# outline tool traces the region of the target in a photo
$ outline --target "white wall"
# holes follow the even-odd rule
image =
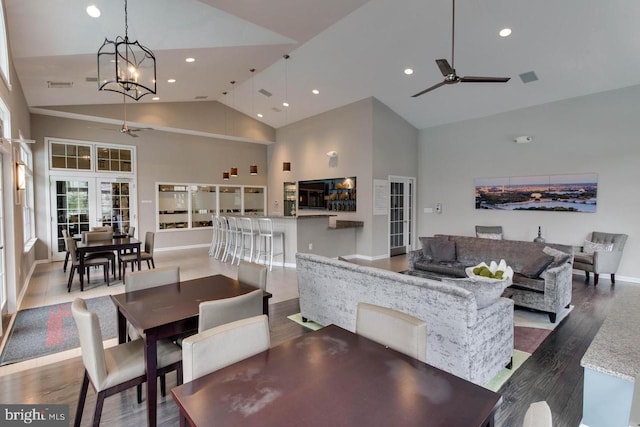
[[[629,234],[629,238],[617,277],[640,280],[640,266],[636,261],[640,255],[640,238],[638,216],[640,208],[637,185],[640,180],[640,85],[628,88],[546,104],[479,119],[425,129],[420,132],[418,155],[420,164],[418,186],[418,237],[436,233],[474,235],[474,225],[502,225],[506,239],[531,240],[536,236],[538,226],[542,227],[544,237],[549,242],[578,245],[594,230]],[[574,173],[598,173],[598,205],[596,213],[537,212],[476,210],[474,203],[474,178]],[[436,204],[442,202],[443,214],[424,214],[422,209]],[[534,141],[529,144],[515,144],[512,139],[519,135],[533,135]]]

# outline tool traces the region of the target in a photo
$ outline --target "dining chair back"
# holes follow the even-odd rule
[[[182,347],[183,356],[184,380],[188,382],[269,349],[270,345],[269,323],[266,315],[259,315],[225,324],[196,334],[184,339]]]
[[[169,284],[180,283],[180,266],[174,267],[164,267],[143,271],[136,271],[128,275],[125,285],[125,292],[129,292],[133,291],[146,289]]]
[[[93,426],[99,426],[103,406],[105,398],[131,387],[142,384],[146,379],[145,349],[143,340],[135,340],[104,349],[103,344],[100,323],[96,313],[89,311],[85,301],[77,297],[72,303],[71,309],[72,315],[77,327],[83,362],[85,370],[75,417],[74,426],[80,426],[89,383],[91,383],[97,393],[96,404],[93,421]],[[171,371],[176,370],[178,374],[177,384],[182,384],[182,354],[178,347],[170,343],[158,343],[158,375],[163,375]]]
[[[154,268],[155,270],[154,253],[155,232],[146,232],[145,236],[144,249],[140,253],[140,261],[146,261],[147,265],[149,269]],[[137,253],[134,252],[130,253],[118,253],[119,265],[119,269],[122,279],[126,284],[126,279],[125,277],[127,264],[131,264],[131,270],[134,271],[134,264],[136,264],[138,260]]]
[[[69,258],[71,261],[71,267],[67,284],[68,292],[70,292],[74,276],[76,271],[80,271],[81,262],[78,256],[76,242],[72,237],[65,238],[65,243],[69,253]],[[103,268],[104,281],[105,281],[109,287],[109,267],[111,260],[107,257],[100,256],[96,253],[94,256],[85,258],[84,263],[84,267],[87,273],[87,282],[90,282],[90,267],[102,266]],[[81,290],[82,292],[84,287],[83,282],[81,282]]]
[[[267,266],[262,265],[241,260],[238,269],[238,281],[242,283],[247,284],[266,291],[267,279]]]
[[[113,231],[91,231],[87,232],[82,232],[82,239],[83,243],[86,243],[100,241],[109,241],[113,239]]]
[[[91,227],[91,231],[100,232],[113,232],[113,227],[111,226],[94,226],[96,227]]]
[[[129,226],[127,229],[127,233],[126,233],[128,237],[134,237],[135,235],[135,231],[136,227],[134,226]]]
[[[426,322],[408,314],[388,308],[361,302],[357,306],[356,333],[426,363],[426,345],[427,331]]]
[[[263,313],[263,292],[260,288],[248,293],[234,297],[202,302],[199,305],[199,316],[198,333],[221,325],[227,323],[242,319],[259,315]]]

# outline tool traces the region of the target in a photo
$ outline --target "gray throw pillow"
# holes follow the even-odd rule
[[[434,239],[430,242],[430,246],[433,259],[436,262],[453,262],[457,260],[456,253],[456,245],[454,241],[450,241],[442,239]]]
[[[475,297],[477,309],[482,309],[494,303],[499,299],[506,288],[511,282],[507,280],[499,281],[474,281],[470,279],[451,279],[443,278],[441,282],[452,284],[472,292]]]
[[[554,268],[569,262],[572,255],[557,249],[547,246],[542,249],[544,253],[553,257],[554,259],[552,263],[547,268]]]
[[[534,279],[539,277],[540,274],[554,261],[554,257],[543,253],[536,257],[528,259],[524,266],[521,269],[519,273],[526,277]]]

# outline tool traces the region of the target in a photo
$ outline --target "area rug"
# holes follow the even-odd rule
[[[71,349],[79,347],[79,340],[76,326],[71,313],[71,303],[63,303],[54,305],[23,310],[18,312],[0,358],[0,366],[18,362]],[[117,331],[117,317],[115,307],[108,296],[86,299],[88,309],[98,315],[104,340],[116,337]]]
[[[496,392],[504,385],[517,369],[519,369],[540,345],[572,310],[575,307],[571,306],[558,314],[556,323],[551,323],[547,314],[531,311],[516,309],[514,313],[514,342],[513,365],[511,369],[504,368],[493,378],[487,383],[484,387]],[[303,322],[300,312],[287,317],[289,319],[309,329],[316,330],[324,327],[312,321]]]

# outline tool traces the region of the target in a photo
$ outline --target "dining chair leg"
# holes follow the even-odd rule
[[[161,375],[160,378],[160,384],[161,396],[164,397],[166,396],[166,379],[165,375]]]
[[[84,374],[77,406],[75,418],[74,423],[74,427],[78,427],[81,425],[81,421],[87,394],[89,382],[88,372],[85,370]]]
[[[66,272],[67,270],[68,263],[70,255],[70,253],[68,252],[66,252],[65,259],[63,266],[63,272]]]
[[[76,269],[75,266],[72,266],[69,275],[68,286],[68,292],[72,291],[71,290],[72,282],[74,277],[75,269]]]
[[[106,392],[104,390],[99,392],[98,393],[96,399],[96,405],[94,414],[93,423],[92,422],[93,427],[99,427],[102,412],[104,403],[104,400],[106,396]]]
[[[138,384],[136,387],[137,397],[137,403],[140,404],[142,403],[142,384]]]

